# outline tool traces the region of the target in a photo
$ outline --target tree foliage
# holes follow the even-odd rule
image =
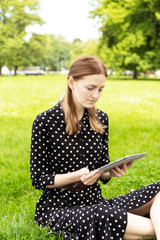
[[[113,68],[129,69],[134,71],[134,78],[138,77],[137,76],[137,72],[142,71],[146,71],[147,69],[154,70],[159,68],[160,60],[160,12],[157,10],[160,9],[160,0],[154,0],[153,1],[147,0],[97,0],[97,6],[91,13],[91,17],[98,17],[101,22],[101,26],[100,31],[102,31],[102,36],[99,43],[99,51],[101,56],[103,60],[107,63],[108,67]]]
[[[52,34],[45,34],[41,36],[43,40],[44,41],[41,42],[42,52],[39,64],[40,65],[44,67],[44,69],[54,71],[59,71],[67,68],[68,66],[68,61],[70,61],[70,53],[71,43],[67,42],[62,36],[56,36]],[[30,65],[37,65],[37,55],[35,55],[35,61],[32,60],[34,59],[30,59]],[[29,42],[29,49],[33,44],[32,45],[33,40],[33,37],[32,37]]]
[[[84,55],[88,55],[97,56],[97,40],[88,40],[87,42],[83,42],[78,38],[74,39],[72,43],[66,41],[62,36],[48,35],[44,35],[46,40],[43,55],[42,61],[42,65],[49,70],[59,71],[61,70],[68,69],[72,61],[73,61],[78,57]]]
[[[1,67],[5,65],[10,69],[14,69],[16,74],[18,68],[23,68],[26,66],[40,66],[47,70],[59,71],[61,70],[68,69],[72,61],[76,58],[82,55],[89,55],[98,56],[97,49],[97,40],[88,40],[87,42],[83,42],[78,38],[74,39],[73,43],[68,42],[61,36],[56,36],[52,34],[46,34],[42,35],[40,34],[32,33],[32,35],[28,40],[26,29],[29,25],[38,24],[43,24],[43,20],[39,17],[38,13],[39,7],[39,0],[0,0],[0,76],[1,74]]]
[[[39,3],[38,0],[1,0],[0,3],[0,67],[6,64],[10,67],[15,67],[15,75],[17,69],[19,65],[22,65],[25,60],[24,58],[24,54],[26,49],[26,43],[25,39],[26,33],[26,27],[32,24],[39,23],[39,24],[43,23],[43,21],[39,16],[37,13],[39,7]]]
[[[98,53],[97,49],[98,45],[98,40],[91,39],[85,42],[83,42],[79,39],[75,39],[73,42],[73,43],[70,54],[71,56],[71,60],[73,61],[80,56],[85,55],[91,55],[97,57],[98,57]]]

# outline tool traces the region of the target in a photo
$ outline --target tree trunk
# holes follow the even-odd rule
[[[3,24],[7,23],[6,22],[6,17],[4,13],[3,18]]]
[[[15,75],[16,77],[17,73],[18,66],[15,66],[14,69],[14,77]]]
[[[2,66],[0,64],[0,76],[2,76]]]
[[[138,73],[136,69],[134,69],[133,75],[133,79],[138,79]]]

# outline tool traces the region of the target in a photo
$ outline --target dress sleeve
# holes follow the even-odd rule
[[[105,127],[105,131],[103,135],[102,149],[100,150],[102,151],[101,154],[101,160],[99,166],[100,167],[109,163],[110,162],[109,155],[109,122],[108,117],[105,113],[105,118],[106,119],[102,120],[102,123]],[[104,184],[108,183],[110,179],[100,179],[100,181]]]
[[[32,184],[34,188],[39,189],[45,190],[47,185],[53,185],[54,183],[54,178],[55,174],[56,173],[52,172],[51,167],[49,167],[50,153],[50,143],[49,136],[46,125],[43,121],[43,119],[39,117],[37,117],[34,122],[32,128],[31,146],[30,159],[30,171]]]

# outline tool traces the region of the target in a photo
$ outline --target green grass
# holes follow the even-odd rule
[[[36,202],[42,192],[36,190],[31,186],[29,170],[29,159],[31,131],[32,123],[37,114],[50,108],[56,104],[64,94],[66,85],[66,76],[62,75],[56,75],[52,76],[47,76],[27,77],[23,76],[11,77],[0,77],[0,124],[1,128],[0,135],[0,233],[0,239],[6,240],[15,239],[54,239],[54,237],[49,235],[46,229],[40,229],[33,221]],[[111,160],[115,160],[126,155],[142,152],[147,152],[147,156],[142,160],[136,161],[132,167],[128,171],[126,175],[119,179],[113,178],[108,185],[102,186],[103,195],[108,198],[127,193],[132,189],[136,189],[159,180],[159,167],[160,163],[159,150],[160,128],[160,81],[128,80],[119,80],[116,76],[115,80],[107,80],[105,89],[97,105],[97,107],[108,113],[110,122],[110,156]]]

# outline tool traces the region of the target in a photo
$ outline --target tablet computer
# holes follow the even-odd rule
[[[138,159],[142,158],[146,156],[146,155],[145,151],[144,153],[135,154],[133,155],[126,156],[120,159],[105,165],[99,168],[98,169],[98,170],[102,170],[103,172],[107,172],[109,171],[116,166],[121,167],[123,163],[127,163],[125,164],[132,162],[130,161],[134,161]]]

